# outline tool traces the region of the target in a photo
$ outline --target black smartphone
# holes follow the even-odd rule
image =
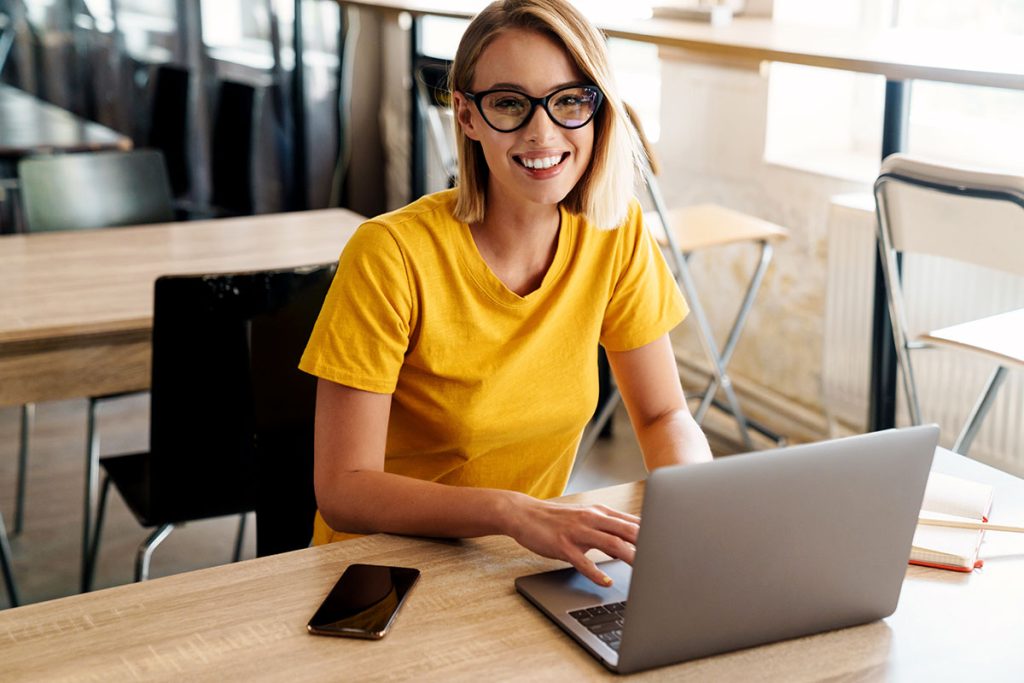
[[[410,568],[363,564],[351,564],[343,573],[307,625],[308,632],[316,634],[372,639],[379,639],[385,636],[403,602],[419,576],[419,570]]]

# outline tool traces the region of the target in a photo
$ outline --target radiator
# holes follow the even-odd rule
[[[867,428],[872,304],[875,264],[875,216],[871,195],[834,196],[828,211],[827,287],[823,333],[822,403],[834,434],[844,428],[860,432]],[[910,334],[1024,306],[1024,279],[934,257],[910,256],[904,259],[904,284]],[[923,419],[941,425],[941,444],[950,447],[995,365],[993,361],[955,350],[929,349],[911,353]],[[1024,372],[1011,369],[969,452],[971,457],[1015,474],[1024,476]],[[901,379],[898,394],[897,425],[909,424]]]

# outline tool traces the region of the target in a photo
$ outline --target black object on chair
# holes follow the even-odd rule
[[[258,508],[257,451],[268,451],[274,445],[292,444],[291,437],[303,430],[273,426],[265,431],[258,430],[253,387],[260,387],[260,405],[267,407],[277,378],[290,383],[302,350],[297,341],[308,337],[336,267],[327,265],[268,271],[217,275],[163,276],[155,284],[149,452],[103,457],[100,462],[106,474],[101,496],[96,532],[89,552],[89,582],[95,565],[109,486],[113,483],[142,526],[157,528],[139,547],[135,575],[136,581],[148,578],[150,559],[157,545],[180,523],[233,514],[243,515],[234,552],[238,560],[246,513]],[[267,456],[282,463],[303,461],[302,453],[289,452]],[[309,471],[311,476],[312,415],[310,411],[309,434],[295,437],[310,449]],[[283,392],[273,400],[273,409],[293,410]],[[313,390],[310,384],[297,383],[302,388]]]
[[[167,222],[174,218],[170,185],[162,155],[156,149],[125,152],[102,152],[36,157],[21,160],[18,167],[26,228],[28,232],[72,230]],[[95,497],[95,476],[100,446],[95,424],[97,406],[100,401],[127,395],[127,393],[90,397],[87,421],[87,462],[83,527],[82,587],[84,591],[93,504]],[[23,529],[25,478],[34,405],[28,404],[22,407],[18,482],[14,530],[18,534]]]

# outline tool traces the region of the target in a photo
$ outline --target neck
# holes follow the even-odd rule
[[[489,193],[484,220],[471,226],[471,231],[479,252],[493,272],[514,292],[524,295],[538,288],[553,260],[557,248],[560,223],[560,213],[557,205],[541,205],[503,202],[496,193]]]

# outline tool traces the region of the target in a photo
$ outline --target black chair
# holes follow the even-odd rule
[[[35,157],[22,160],[18,166],[26,231],[33,232],[86,229],[166,222],[174,219],[170,185],[162,155],[156,149],[125,152],[101,152]],[[90,397],[87,416],[87,468],[83,526],[83,590],[87,551],[91,534],[92,507],[95,496],[94,472],[100,448],[95,416],[100,401],[126,396],[126,393]],[[14,532],[19,533],[23,529],[25,485],[30,436],[34,413],[34,404],[25,404],[22,409]]]
[[[186,195],[191,187],[188,163],[188,103],[190,87],[190,75],[187,69],[169,64],[161,64],[156,66],[145,65],[141,68],[154,70],[152,86],[153,90],[148,127],[144,140],[145,147],[159,150],[164,156],[172,193],[176,199]]]
[[[292,298],[289,305],[256,317],[252,320],[251,351],[251,373],[254,404],[257,468],[256,551],[259,557],[307,547],[311,539],[316,505],[313,483],[313,445],[316,387],[316,378],[298,369],[297,365],[319,312],[333,272],[333,268],[323,270],[319,281]]]
[[[220,83],[214,117],[211,146],[211,202],[215,211],[224,215],[248,215],[253,213],[254,207],[253,184],[253,159],[254,149],[253,138],[257,107],[257,88],[248,84],[225,80]]]
[[[180,523],[232,514],[243,514],[235,547],[235,560],[240,554],[246,513],[258,508],[269,509],[284,504],[285,497],[273,501],[277,480],[260,490],[258,462],[266,462],[281,472],[299,462],[308,462],[309,487],[311,491],[313,378],[303,381],[295,377],[303,340],[307,339],[335,270],[334,264],[251,273],[160,277],[155,284],[149,452],[103,457],[100,463],[106,474],[101,494],[96,533],[90,549],[87,577],[91,584],[109,487],[113,483],[142,526],[157,528],[139,547],[135,575],[136,581],[148,578],[151,555],[159,543]],[[307,475],[280,476],[281,489]],[[268,410],[275,413],[263,428]],[[281,549],[282,543],[274,539],[270,546]],[[289,391],[307,392],[293,399]],[[299,405],[308,406],[308,414],[299,410]]]

